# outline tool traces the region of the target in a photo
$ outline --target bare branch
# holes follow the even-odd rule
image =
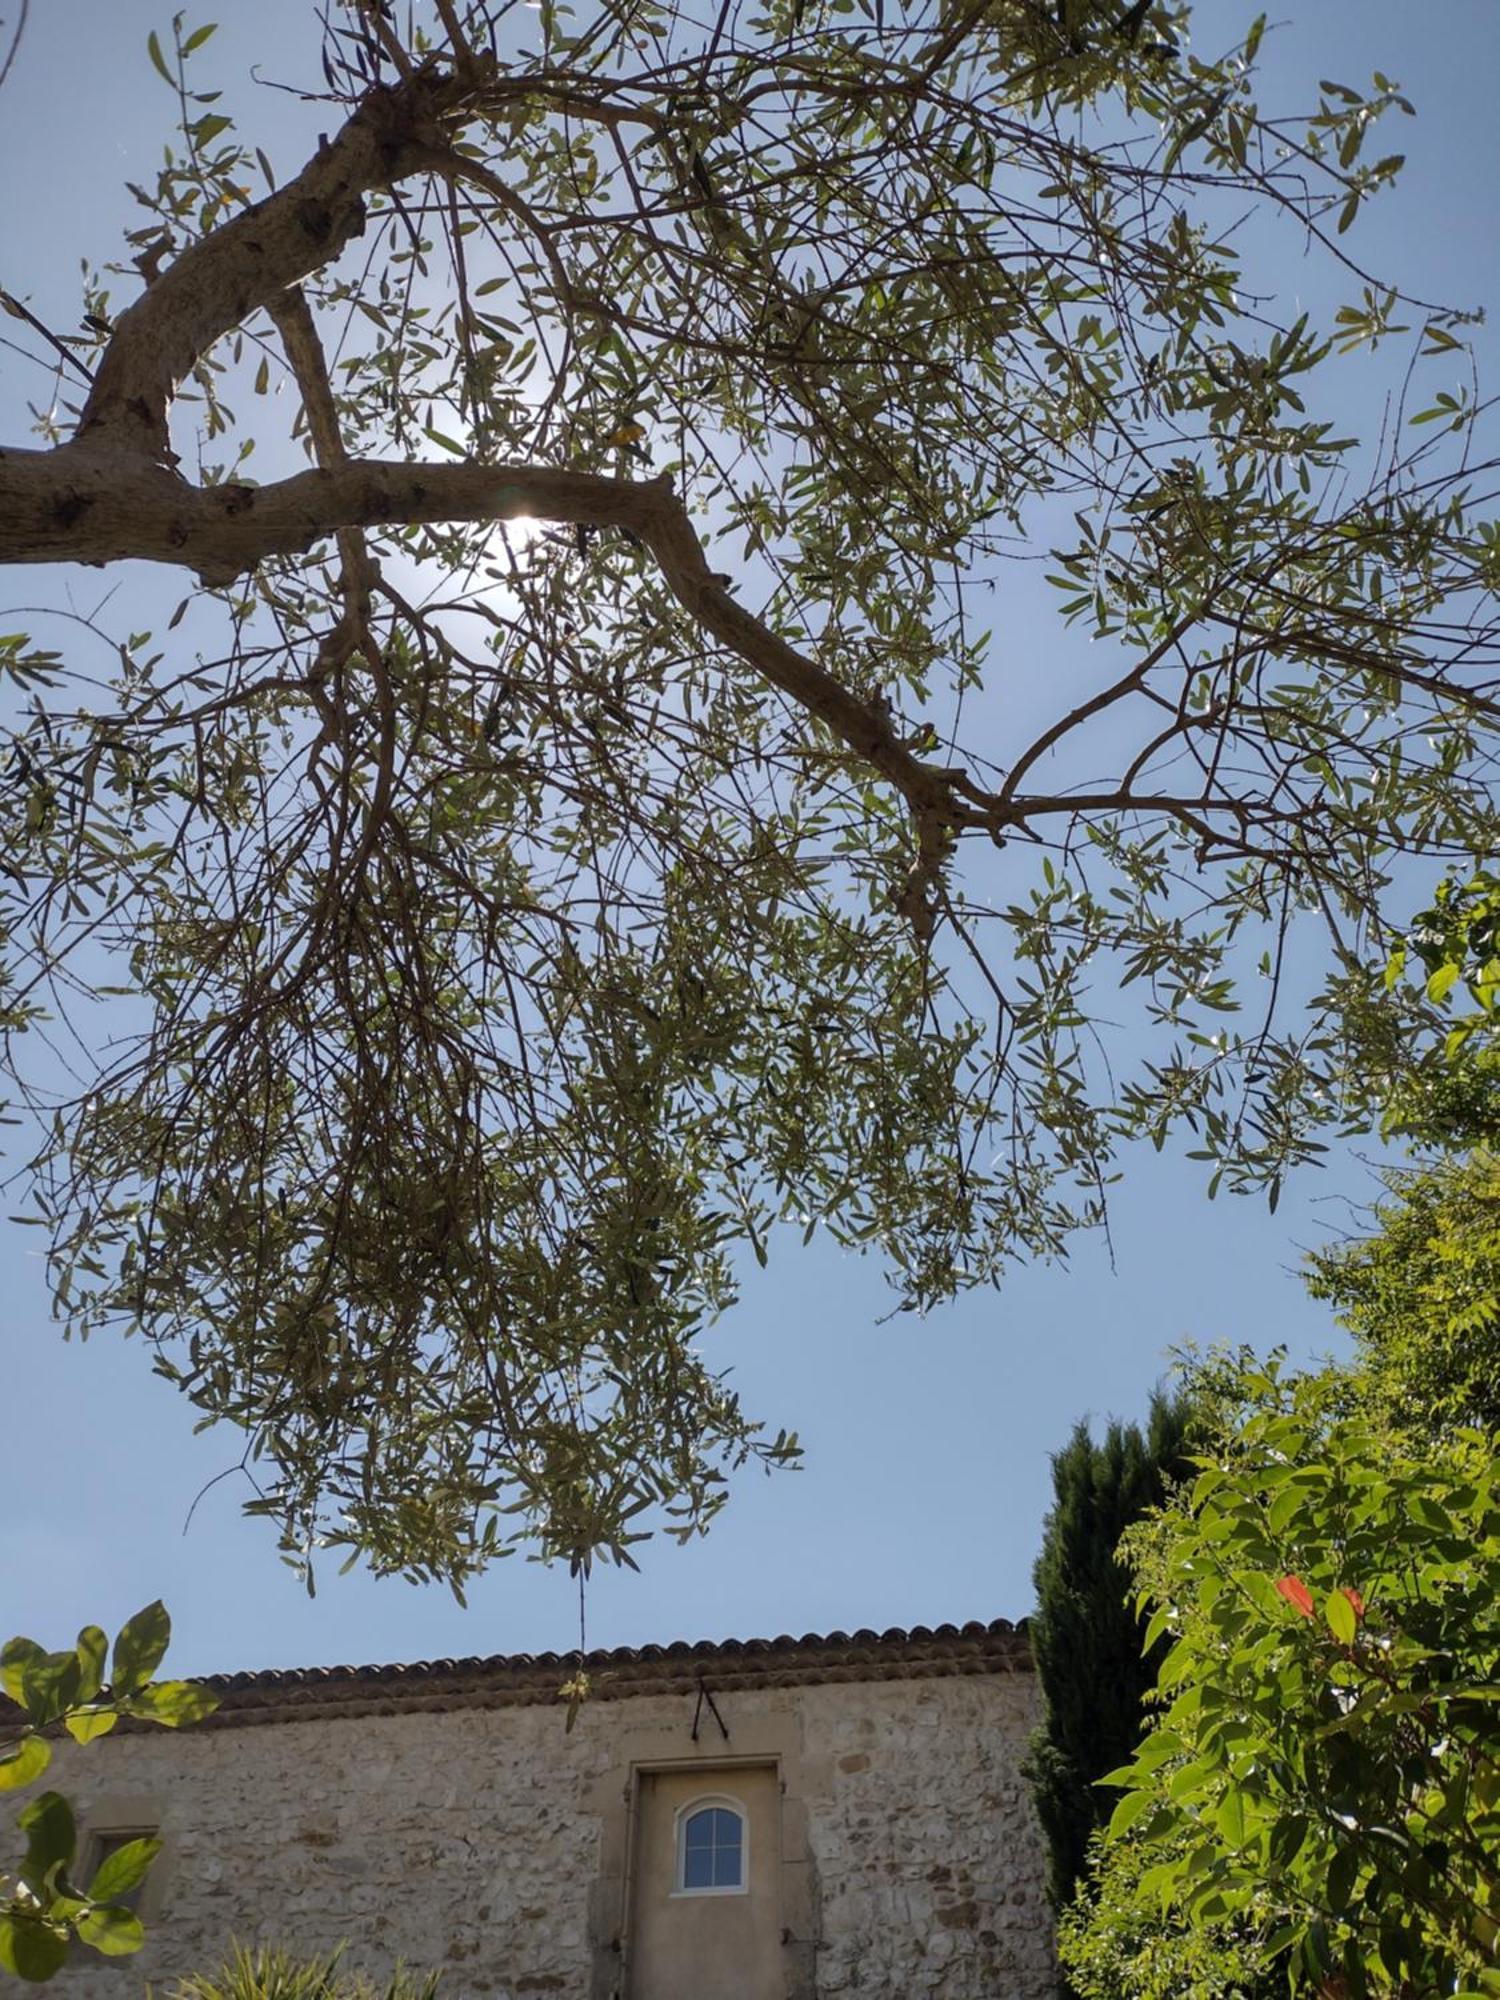
[[[302,397],[317,464],[326,469],[341,469],[350,463],[339,426],[324,353],[306,300],[299,288],[292,287],[269,302],[268,310],[279,331]],[[320,650],[318,666],[320,676],[344,664],[357,646],[372,660],[378,654],[369,623],[375,573],[361,528],[349,525],[336,531],[342,569],[343,616]]]
[[[27,24],[30,0],[20,0],[19,12],[15,30],[3,62],[0,66],[0,88],[4,85],[14,64]]]
[[[20,301],[7,291],[0,287],[0,305],[15,317],[20,318],[45,340],[66,364],[70,366],[86,383],[93,383],[93,373],[81,359],[74,355],[64,340],[55,334]]]

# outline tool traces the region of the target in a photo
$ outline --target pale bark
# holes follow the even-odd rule
[[[885,700],[857,694],[747,610],[710,566],[686,508],[663,480],[630,481],[553,465],[351,460],[344,449],[313,323],[297,287],[331,264],[365,227],[368,200],[424,173],[478,185],[550,255],[560,304],[570,289],[550,236],[504,179],[457,149],[465,122],[502,116],[518,100],[544,98],[557,113],[607,126],[645,125],[665,142],[669,129],[650,103],[590,93],[557,71],[511,76],[491,57],[463,47],[452,12],[443,15],[454,44],[453,62],[415,62],[371,14],[400,80],[369,89],[352,115],[293,180],[181,251],[118,319],[106,343],[74,439],[50,451],[0,450],[0,563],[155,561],[192,570],[209,586],[228,586],[266,560],[335,540],[341,553],[344,616],[329,645],[373,651],[368,615],[373,575],[361,541],[365,529],[520,518],[631,533],[655,561],[677,602],[702,633],[823,726],[852,756],[897,788],[912,815],[918,863],[898,902],[921,930],[928,925],[953,837],[973,829],[997,838],[1044,817],[1148,809],[1174,817],[1210,850],[1250,854],[1249,830],[1316,819],[1317,800],[1287,810],[1274,795],[1252,803],[1216,786],[1214,766],[1197,795],[1138,794],[1137,779],[1170,741],[1223,720],[1172,706],[1172,720],[1107,792],[1022,795],[1019,785],[1070,733],[1117,702],[1149,692],[1148,678],[1198,619],[1221,621],[1210,597],[1110,688],[1072,709],[1019,756],[996,789],[915,755]],[[307,408],[317,467],[266,485],[195,486],[182,476],[167,430],[173,395],[215,344],[264,310],[280,327]],[[1314,629],[1271,630],[1235,616],[1232,647],[1251,640],[1336,661],[1491,716],[1490,698],[1452,685],[1405,655]],[[932,76],[965,26],[955,20],[923,73]]]
[[[355,530],[384,526],[532,519],[632,533],[653,557],[678,603],[702,631],[827,728],[848,750],[898,789],[913,817],[919,859],[901,902],[922,929],[952,837],[970,827],[995,833],[1024,817],[1022,802],[1003,803],[961,772],[925,763],[908,748],[885,704],[858,696],[740,605],[708,563],[687,511],[666,479],[632,481],[544,465],[349,460],[331,436],[322,435],[319,467],[260,487],[237,482],[199,488],[181,476],[167,435],[174,392],[212,345],[265,308],[308,358],[311,327],[293,287],[330,262],[364,229],[366,196],[451,159],[452,122],[505,86],[493,74],[452,76],[428,64],[389,88],[375,89],[296,179],[184,251],[119,318],[108,341],[74,439],[50,451],[0,450],[0,563],[156,561],[192,570],[207,586],[226,586],[269,557],[303,553],[322,539],[339,539],[348,565]],[[329,412],[309,412],[326,434]],[[297,367],[307,397],[306,365]]]
[[[392,186],[420,168],[422,150],[445,141],[443,119],[461,105],[466,85],[425,68],[393,88],[373,88],[339,132],[292,181],[182,251],[118,319],[102,358],[79,424],[79,440],[116,442],[169,461],[167,417],[172,397],[201,355],[277,294],[331,263],[366,226],[365,195]]]

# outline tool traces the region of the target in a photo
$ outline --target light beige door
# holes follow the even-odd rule
[[[785,2000],[780,1893],[780,1782],[774,1765],[652,1771],[640,1774],[630,1933],[630,2000]]]

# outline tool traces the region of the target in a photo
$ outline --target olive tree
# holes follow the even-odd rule
[[[214,75],[213,25],[179,19],[148,47],[174,137],[122,254],[89,242],[81,331],[51,326],[8,272],[6,336],[56,375],[32,441],[0,451],[0,560],[160,567],[163,597],[147,632],[47,628],[0,638],[10,708],[0,790],[4,1037],[19,1114],[40,1120],[31,1187],[68,1326],[134,1328],[205,1417],[240,1425],[261,1462],[259,1499],[298,1560],[322,1543],[453,1584],[524,1534],[579,1563],[660,1519],[689,1534],[712,1515],[734,1462],[787,1457],[705,1360],[698,1336],[785,1224],[880,1252],[906,1305],[920,1311],[1097,1221],[1120,1147],[1189,1128],[1215,1187],[1275,1192],[1330,1120],[1364,1115],[1343,1032],[1395,860],[1491,849],[1497,547],[1461,323],[1360,270],[1347,232],[1400,168],[1375,135],[1409,109],[1394,82],[1318,85],[1285,117],[1257,105],[1260,20],[1229,50],[1200,50],[1180,0],[734,0],[346,3],[328,7],[322,68],[302,81],[323,135],[308,157],[283,159],[247,79]],[[1395,343],[1394,382],[1429,385],[1367,449],[1316,407],[1346,355]],[[1338,296],[1322,325],[1275,296],[1278,258],[1312,248]],[[1327,938],[1323,1000],[1288,1010],[1283,947],[1298,921]],[[37,1025],[71,1011],[93,1066],[62,1087]],[[1011,632],[1049,549],[1057,636],[1018,644]]]

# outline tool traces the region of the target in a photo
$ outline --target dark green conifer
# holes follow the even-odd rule
[[[1026,1766],[1048,1851],[1048,1891],[1055,1911],[1070,1904],[1086,1865],[1089,1839],[1107,1821],[1116,1796],[1095,1789],[1097,1779],[1127,1760],[1140,1735],[1145,1697],[1154,1685],[1161,1649],[1142,1656],[1144,1625],[1135,1612],[1131,1577],[1115,1553],[1122,1531],[1163,1499],[1169,1482],[1183,1470],[1193,1412],[1189,1401],[1155,1392],[1144,1427],[1113,1421],[1098,1444],[1083,1421],[1052,1461],[1054,1496],[1034,1574],[1037,1602],[1029,1630],[1043,1702],[1043,1719]]]

